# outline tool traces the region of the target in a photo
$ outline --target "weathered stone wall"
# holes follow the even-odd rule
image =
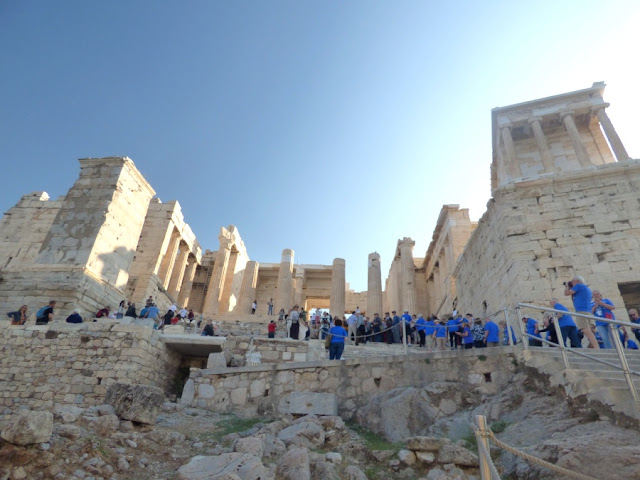
[[[309,342],[287,339],[253,338],[253,351],[260,354],[262,363],[297,362],[303,362],[307,361],[307,354],[309,350]],[[247,336],[238,336],[230,335],[226,337],[225,349],[236,355],[245,355],[249,350],[251,337]]]
[[[471,390],[487,393],[495,393],[510,380],[516,363],[510,346],[497,349],[484,349],[481,356],[474,352],[443,352],[432,354],[390,357],[367,358],[366,360],[322,361],[297,364],[262,365],[254,367],[231,368],[204,370],[192,369],[182,396],[182,403],[218,412],[234,412],[247,415],[264,414],[275,411],[288,413],[289,395],[293,392],[335,393],[338,398],[339,414],[346,419],[352,418],[358,406],[370,400],[371,396],[401,387],[420,386],[430,382],[454,382],[467,384]]]
[[[44,326],[11,326],[3,320],[0,324],[0,406],[14,409],[20,406],[27,406],[33,409],[49,409],[58,404],[73,404],[84,407],[102,403],[108,386],[116,382],[148,384],[162,388],[169,394],[181,360],[179,355],[166,349],[160,335],[149,328],[106,322],[75,325],[63,323]]]
[[[574,275],[581,275],[592,288],[598,289],[617,306],[616,317],[626,321],[627,316],[618,284],[626,282],[640,282],[640,160],[628,161],[595,166],[528,182],[522,182],[497,190],[476,230],[470,239],[455,271],[459,310],[476,312],[482,309],[492,312],[519,302],[542,303],[554,296],[563,299],[563,281],[571,280]],[[565,297],[564,303],[571,307],[571,298]]]

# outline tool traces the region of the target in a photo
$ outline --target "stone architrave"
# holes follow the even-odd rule
[[[570,112],[562,112],[561,117],[567,132],[572,142],[577,159],[581,166],[587,166],[591,163],[587,152],[584,146],[578,130],[574,121],[573,112],[569,111]]]
[[[529,124],[531,125],[538,148],[539,149],[544,168],[546,172],[552,172],[554,169],[553,157],[549,148],[548,143],[544,134],[541,123],[541,117],[531,117],[529,120]]]
[[[333,265],[331,282],[330,313],[333,317],[338,317],[343,318],[345,314],[345,298],[346,288],[345,277],[346,263],[344,259],[340,258],[334,258]]]
[[[623,144],[605,110],[610,104],[606,103],[592,108],[597,116],[609,143],[618,161],[628,160],[630,158]]]
[[[282,252],[281,262],[279,271],[277,287],[277,297],[276,312],[283,307],[287,313],[293,307],[292,303],[293,287],[293,269],[294,251],[291,249],[284,249]]]
[[[406,237],[398,242],[398,247],[400,251],[401,273],[402,309],[407,311],[412,314],[416,313],[416,298],[415,275],[415,266],[413,256],[413,249],[416,243],[410,238]]]
[[[372,318],[376,312],[383,316],[382,305],[382,291],[381,276],[380,255],[376,252],[375,252],[368,255],[368,280],[367,303],[367,307],[366,314]]]
[[[220,303],[223,290],[223,286],[228,266],[232,247],[230,239],[220,235],[220,247],[217,253],[211,277],[208,285],[208,289],[203,307],[203,315],[211,315],[219,313]]]
[[[193,281],[195,277],[196,270],[198,263],[194,256],[190,256],[188,260],[188,265],[186,269],[179,295],[178,301],[179,305],[186,307],[189,303],[191,293],[193,285]]]
[[[251,312],[252,303],[255,298],[258,275],[259,267],[259,263],[255,261],[249,261],[246,265],[243,276],[239,299],[237,307],[239,313],[243,314]]]
[[[170,296],[177,302],[179,295],[183,280],[189,254],[190,253],[186,243],[180,241],[179,248],[179,253],[172,273],[168,291]]]

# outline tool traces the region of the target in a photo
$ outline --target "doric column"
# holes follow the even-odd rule
[[[628,160],[630,158],[614,127],[605,110],[605,108],[610,105],[607,103],[592,108],[598,117],[600,123],[611,147],[618,161]]]
[[[375,313],[384,314],[382,310],[382,295],[381,276],[380,255],[376,252],[375,252],[368,255],[368,285],[366,314],[372,318]]]
[[[187,307],[189,303],[191,292],[196,271],[198,265],[196,260],[193,256],[188,258],[188,265],[184,274],[179,296],[178,300],[178,304],[184,307]]]
[[[180,241],[180,235],[178,231],[174,229],[172,233],[171,240],[164,255],[159,273],[159,277],[165,289],[168,289],[170,280],[174,267]]]
[[[298,305],[302,308],[305,306],[305,299],[303,298],[304,294],[304,281],[305,273],[304,269],[299,266],[296,270],[294,285],[294,303]]]
[[[333,317],[339,317],[344,320],[345,312],[345,296],[346,290],[345,277],[346,263],[344,259],[339,258],[335,258],[333,262],[331,282],[330,313]]]
[[[503,126],[501,129],[501,133],[503,140],[507,157],[507,170],[510,174],[512,178],[518,178],[522,177],[522,173],[518,162],[512,137],[510,127],[508,126]]]
[[[206,315],[211,315],[219,313],[220,302],[223,291],[224,281],[228,267],[231,250],[231,243],[226,237],[220,237],[220,247],[217,253],[209,283],[202,312]]]
[[[255,298],[259,267],[259,263],[255,261],[249,261],[246,265],[243,276],[238,304],[236,308],[238,312],[242,314],[251,313],[252,304]]]
[[[293,278],[292,280],[293,267],[294,251],[290,249],[284,249],[282,252],[281,261],[278,278],[276,311],[279,311],[282,307],[288,313],[293,306],[292,302],[293,286]]]
[[[531,126],[538,148],[540,152],[545,171],[550,172],[554,171],[554,161],[541,125],[541,117],[532,117],[528,119]]]
[[[410,238],[406,237],[397,243],[400,251],[402,294],[402,309],[407,311],[411,314],[417,313],[416,308],[415,268],[412,251],[416,243]]]
[[[569,111],[565,111],[560,114],[566,129],[572,142],[578,161],[581,166],[587,166],[591,164],[587,153],[574,120],[573,112]]]
[[[190,253],[186,244],[182,242],[179,247],[179,252],[172,274],[168,290],[170,296],[176,301],[177,301],[180,292],[189,254]]]

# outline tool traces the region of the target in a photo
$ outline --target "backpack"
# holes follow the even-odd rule
[[[42,307],[37,311],[36,316],[37,319],[40,319],[45,316],[44,315],[47,308],[49,308],[49,306],[47,305]]]

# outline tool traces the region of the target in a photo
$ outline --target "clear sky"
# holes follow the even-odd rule
[[[380,252],[384,282],[398,239],[408,235],[417,241],[413,256],[425,255],[441,205],[455,203],[470,209],[472,219],[480,218],[490,196],[491,108],[589,87],[595,81],[606,80],[605,100],[611,103],[608,113],[632,158],[640,155],[638,74],[640,9],[639,1],[440,2],[426,1],[186,1],[50,1],[6,0],[0,2],[0,151],[4,186],[0,192],[0,209],[5,212],[27,192],[45,190],[54,198],[65,193],[79,175],[78,157],[130,156],[163,201],[177,200],[203,248],[217,250],[219,227],[236,224],[252,260],[279,263],[282,248],[294,248],[297,263],[331,264],[335,256],[347,259],[347,280],[355,290],[366,290],[368,253]]]

